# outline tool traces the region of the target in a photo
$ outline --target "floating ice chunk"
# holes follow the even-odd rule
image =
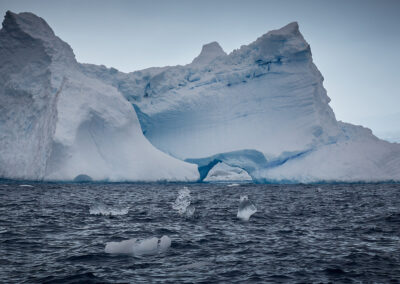
[[[138,256],[151,255],[155,255],[161,253],[163,253],[167,251],[171,245],[171,240],[168,236],[164,236],[159,239],[155,237],[150,238],[139,241],[136,238],[132,239],[126,240],[119,242],[106,242],[105,252],[112,254],[128,254]]]
[[[158,249],[159,247],[159,253],[163,253],[167,251],[171,245],[172,241],[171,240],[168,236],[163,236],[162,238],[161,236],[161,240],[160,238]]]
[[[90,207],[89,212],[92,215],[103,215],[108,216],[125,215],[129,212],[129,208],[125,207],[113,207],[107,206],[103,204],[98,204]]]
[[[183,189],[179,190],[178,195],[172,207],[173,209],[177,210],[180,215],[184,215],[187,217],[192,217],[195,211],[195,207],[191,204],[191,200],[190,191],[187,187],[183,187]]]
[[[226,186],[231,187],[235,187],[240,186],[240,184],[234,183],[233,184],[229,184]]]
[[[126,240],[119,242],[107,242],[106,244],[105,251],[106,253],[115,254],[133,254],[133,248],[137,240],[135,238],[133,239]]]
[[[151,238],[145,239],[141,241],[134,244],[133,247],[133,254],[138,256],[145,255],[153,255],[158,253],[158,246],[159,240],[157,237],[153,237]]]
[[[247,195],[242,195],[244,196],[240,196],[240,202],[238,210],[237,217],[238,218],[244,221],[248,221],[251,216],[252,215],[257,212],[257,210],[254,204],[249,200]]]
[[[18,186],[22,187],[26,187],[33,188],[33,186],[31,185],[26,184],[22,184]]]

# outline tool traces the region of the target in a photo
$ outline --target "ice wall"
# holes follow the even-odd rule
[[[377,181],[400,180],[400,146],[379,140],[364,128],[338,122],[329,104],[330,99],[323,86],[323,77],[313,62],[310,47],[301,34],[297,23],[291,23],[280,29],[268,32],[249,45],[243,46],[227,55],[216,42],[204,46],[202,52],[190,65],[147,69],[126,74],[100,66],[80,65],[83,72],[118,88],[136,109],[144,134],[157,148],[178,158],[198,164],[201,179],[205,178],[213,166],[220,162],[244,169],[256,182],[307,182],[330,181]]]
[[[44,20],[30,13],[15,14],[7,11],[0,34],[0,177],[5,178],[43,180],[74,180],[75,177],[85,175],[94,180],[105,180],[116,181],[197,180],[199,175],[196,166],[171,157],[154,148],[143,135],[140,124],[132,106],[116,88],[97,79],[89,77],[82,73],[70,46],[58,38]]]

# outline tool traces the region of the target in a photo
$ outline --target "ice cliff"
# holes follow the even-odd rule
[[[143,135],[137,116],[132,106],[115,87],[88,76],[81,71],[70,46],[58,38],[44,20],[30,13],[15,14],[7,11],[0,34],[0,178],[43,180],[73,180],[78,176],[87,176],[94,180],[108,180],[112,181],[133,180],[153,181],[160,180],[198,180],[198,172],[196,166],[171,157],[154,148]]]
[[[343,181],[347,182],[400,180],[400,146],[377,139],[369,129],[337,121],[329,104],[330,100],[323,86],[323,77],[313,62],[310,47],[301,34],[297,23],[291,23],[281,29],[268,32],[252,43],[226,54],[216,41],[204,46],[201,53],[190,65],[147,69],[126,74],[103,66],[80,65],[84,73],[116,87],[135,107],[145,136],[159,149],[174,156],[198,165],[201,179],[206,179],[210,170],[221,162],[229,166],[243,169],[257,182],[302,182]]]
[[[217,42],[204,45],[199,56],[185,66],[152,68],[125,74],[113,68],[77,63],[71,48],[56,36],[44,20],[30,13],[15,14],[7,12],[0,35],[0,177],[21,179],[70,180],[84,176],[96,180],[229,180],[240,179],[266,183],[272,182],[369,181],[400,181],[400,146],[377,139],[369,129],[337,121],[329,104],[330,100],[323,86],[323,77],[313,63],[310,47],[301,34],[297,23],[292,23],[278,30],[270,31],[252,43],[226,54]]]

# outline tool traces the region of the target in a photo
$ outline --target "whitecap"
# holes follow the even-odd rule
[[[195,211],[195,207],[191,204],[191,199],[190,190],[186,187],[182,187],[184,188],[179,190],[178,195],[175,201],[172,206],[172,208],[178,211],[179,215],[188,217],[188,218],[192,217]]]
[[[22,184],[18,186],[22,187],[26,187],[33,188],[34,186],[27,184]]]
[[[232,183],[234,184],[229,184],[226,186],[231,187],[236,187],[241,185],[237,183]]]
[[[127,207],[115,207],[107,206],[102,204],[98,204],[90,207],[89,212],[92,215],[100,215],[109,216],[124,215],[128,214],[129,210],[129,208]]]

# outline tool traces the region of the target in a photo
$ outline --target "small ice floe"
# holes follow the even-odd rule
[[[240,202],[237,214],[237,218],[238,218],[244,221],[248,221],[251,216],[252,215],[257,212],[257,210],[254,204],[249,200],[247,195],[242,195],[244,196],[240,196]]]
[[[188,218],[192,217],[195,211],[195,207],[191,204],[191,200],[190,191],[187,187],[183,187],[183,189],[179,189],[178,196],[172,206],[173,209],[178,211],[179,215],[188,217]]]
[[[231,183],[233,184],[229,184],[226,186],[231,187],[236,187],[241,185],[237,183]]]
[[[33,188],[34,186],[27,184],[22,184],[18,186],[22,187]]]
[[[89,212],[92,215],[100,215],[109,216],[124,215],[128,214],[129,210],[129,208],[125,207],[113,207],[107,206],[103,204],[98,204],[90,207]]]
[[[154,255],[166,252],[171,245],[171,240],[168,236],[164,236],[160,238],[154,237],[150,238],[139,241],[136,239],[132,239],[126,240],[119,242],[106,242],[105,252],[111,254],[125,254],[137,256]]]

